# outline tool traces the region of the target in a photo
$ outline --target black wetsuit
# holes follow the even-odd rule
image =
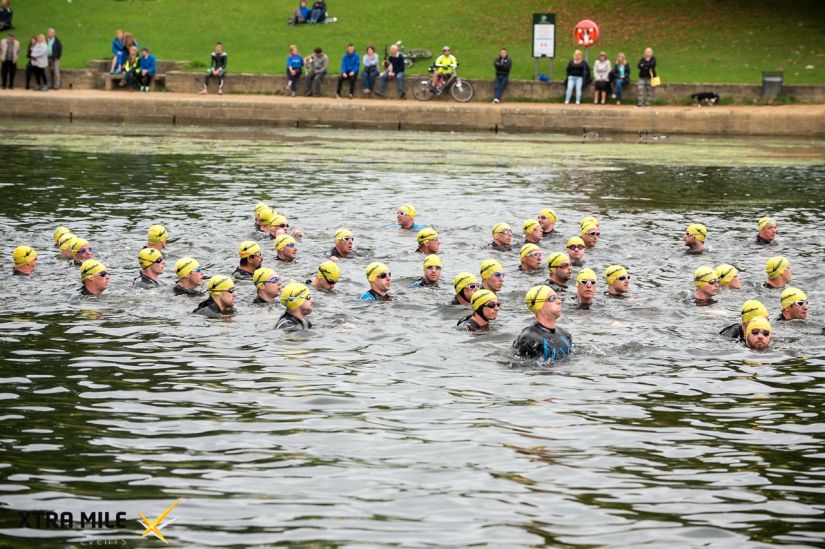
[[[771,243],[773,241],[769,241],[765,239],[758,234],[757,233],[755,240],[757,245],[767,245]]]
[[[346,257],[342,255],[341,255],[337,248],[338,247],[333,247],[329,253],[329,256],[334,257],[340,258],[342,259]]]
[[[567,291],[568,287],[552,280],[548,278],[544,281],[544,285],[551,287],[555,292],[563,292]]]
[[[200,315],[213,319],[221,318],[224,316],[217,304],[210,296],[208,299],[198,304],[197,308],[192,313]]]
[[[724,337],[735,340],[741,342],[745,342],[745,335],[742,329],[741,323],[737,323],[724,328],[718,333]]]
[[[256,296],[252,302],[255,305],[262,306],[272,305],[275,301],[269,302],[263,299],[259,296]]]
[[[28,276],[28,274],[18,270],[15,268],[13,268],[13,276]]]
[[[776,321],[788,321],[792,319],[789,319],[785,318],[783,314],[781,312],[778,317],[777,316]]]
[[[524,329],[513,343],[517,355],[523,358],[536,358],[546,361],[553,361],[561,359],[572,354],[572,336],[562,328],[549,329],[538,322]]]
[[[410,287],[439,287],[438,282],[431,282],[427,281],[424,277],[420,277],[420,278],[413,282]]]
[[[694,298],[694,301],[695,305],[700,306],[710,306],[716,303],[716,300],[712,298],[704,299],[700,299]]]
[[[574,266],[583,266],[584,264],[584,260],[576,260],[571,258],[571,265]]]
[[[391,296],[388,294],[381,295],[371,289],[361,295],[360,300],[365,301],[373,301],[386,302],[391,301]]]
[[[550,230],[552,231],[546,232],[542,231],[542,237],[545,237],[553,235],[555,231],[554,230]]]
[[[593,304],[586,304],[582,303],[577,299],[575,303],[574,308],[581,310],[590,310],[592,305]]]
[[[138,288],[147,289],[159,288],[159,282],[148,277],[145,273],[141,272],[140,276],[134,280],[133,285]]]
[[[275,326],[275,330],[296,331],[313,328],[311,322],[307,319],[300,320],[287,310],[278,320]]]
[[[205,293],[201,290],[196,289],[198,288],[190,289],[182,287],[178,282],[173,288],[174,295],[200,296],[201,296]]]
[[[239,265],[233,272],[232,276],[236,280],[251,280],[253,277],[253,273],[249,273],[248,271],[242,270]]]
[[[489,329],[489,323],[482,326],[478,324],[476,320],[473,318],[473,314],[462,319],[457,322],[457,326],[465,325],[467,331],[473,332],[481,330],[485,330]]]
[[[541,270],[541,267],[540,267],[533,269],[525,269],[523,265],[520,264],[518,268],[519,271],[525,273],[535,273]]]
[[[704,251],[705,250],[695,250],[688,248],[686,252],[686,255],[690,255],[693,256],[698,255],[702,255]]]
[[[93,294],[87,290],[87,289],[84,284],[79,290],[79,294],[83,296],[88,296],[97,297]]]
[[[494,242],[492,242],[491,245],[492,248],[497,251],[512,251],[512,245],[501,245],[497,244]]]
[[[784,290],[785,286],[777,288],[772,286],[767,282],[764,282],[763,285],[765,288],[773,290]]]

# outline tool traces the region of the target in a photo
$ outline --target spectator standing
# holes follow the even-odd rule
[[[111,47],[113,56],[110,70],[110,74],[119,74],[122,70],[125,57],[128,51],[125,47],[124,40],[124,34],[121,29],[117,29],[115,37],[113,38]]]
[[[289,21],[289,25],[296,25],[300,24],[307,23],[311,15],[312,10],[307,6],[307,0],[300,0],[299,7],[295,9],[293,16]]]
[[[336,98],[340,98],[343,82],[349,81],[349,99],[352,99],[355,89],[355,83],[360,67],[360,56],[355,50],[354,44],[349,43],[341,62],[341,73],[338,80]]]
[[[218,92],[219,96],[223,94],[224,82],[228,59],[227,53],[223,51],[222,42],[216,42],[215,47],[215,51],[211,54],[210,67],[204,79],[204,85],[200,94],[205,95],[208,91],[209,80],[213,77],[217,77],[219,83]]]
[[[383,96],[385,92],[388,80],[395,79],[399,96],[402,100],[405,96],[404,73],[405,68],[404,57],[399,51],[399,47],[394,43],[390,48],[390,54],[384,63],[385,69],[380,78],[379,90],[376,95]]]
[[[9,4],[9,0],[3,0],[0,3],[0,30],[4,30],[13,28],[12,22],[13,16],[13,11]]]
[[[50,87],[56,90],[60,88],[60,60],[62,56],[62,43],[56,35],[55,29],[49,28],[47,32],[48,62],[48,69],[47,73]]]
[[[304,64],[304,60],[299,53],[296,45],[289,45],[289,54],[286,61],[286,68],[288,81],[287,90],[290,91],[292,96],[296,96],[298,81],[302,72]]]
[[[639,70],[639,80],[637,84],[637,107],[650,107],[653,99],[653,90],[651,86],[651,80],[656,74],[656,60],[653,54],[653,49],[648,47],[644,50],[644,54],[637,66]]]
[[[32,50],[37,42],[37,36],[32,36],[28,45],[26,57],[27,57],[26,74],[26,82],[25,89],[30,89],[31,81],[35,75],[34,66],[32,62]]]
[[[324,53],[320,47],[316,47],[313,54],[307,58],[307,72],[306,95],[309,96],[313,94],[312,88],[314,82],[315,88],[314,96],[320,96],[321,92],[321,84],[324,77],[328,73],[329,60],[328,56]]]
[[[156,57],[149,52],[148,48],[145,47],[140,50],[141,54],[138,65],[139,71],[138,77],[140,86],[142,92],[148,92],[152,80],[156,73],[157,67]]]
[[[611,63],[607,57],[607,53],[601,50],[597,59],[594,63],[594,77],[595,83],[594,104],[605,104],[610,85],[609,79],[612,68]]]
[[[370,94],[374,87],[374,85],[379,73],[378,68],[379,58],[373,45],[367,45],[366,52],[363,58],[364,69],[363,70],[363,92],[366,94]]]
[[[5,39],[0,40],[0,60],[2,60],[2,89],[14,89],[14,80],[17,68],[17,63],[20,53],[20,43],[17,41],[13,32],[9,32]]]
[[[565,100],[565,104],[569,104],[574,88],[576,92],[576,104],[580,104],[581,98],[582,88],[589,75],[589,65],[583,58],[582,50],[575,50],[573,58],[569,63],[566,69],[567,78],[567,82]]]
[[[611,80],[612,88],[612,98],[617,100],[616,101],[617,106],[621,104],[622,97],[624,88],[630,84],[630,69],[624,53],[620,52],[617,56],[616,65],[614,66]]]
[[[494,65],[496,73],[495,86],[495,93],[493,103],[500,103],[503,94],[509,82],[509,76],[512,66],[512,62],[507,49],[502,48],[499,55],[494,61]]]
[[[45,71],[48,66],[48,47],[46,43],[45,35],[41,34],[37,36],[37,40],[35,44],[32,48],[32,63],[37,85],[37,91],[48,91]]]
[[[312,7],[310,15],[309,22],[311,24],[321,23],[325,21],[326,17],[327,7],[325,0],[318,0],[320,1],[315,1]]]
[[[122,83],[129,91],[133,91],[139,81],[140,66],[140,57],[136,46],[132,46],[129,51],[127,56],[122,66],[122,70],[124,77]]]

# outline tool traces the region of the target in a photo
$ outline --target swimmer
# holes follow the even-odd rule
[[[520,252],[520,263],[519,270],[523,272],[533,272],[541,269],[542,255],[541,249],[535,244],[531,243],[527,243],[522,246]]]
[[[37,262],[37,252],[31,247],[24,245],[19,245],[13,250],[12,257],[14,265],[12,274],[15,276],[30,276],[35,271]]]
[[[580,221],[580,228],[584,228],[587,224],[592,224],[598,227],[600,224],[597,218],[593,216],[584,216]]]
[[[347,229],[338,229],[335,234],[334,239],[334,246],[330,252],[330,258],[336,258],[341,259],[346,258],[353,252],[354,240],[353,233]]]
[[[468,272],[460,272],[454,279],[453,284],[455,292],[455,295],[451,304],[454,305],[469,305],[473,294],[482,287],[475,276]]]
[[[161,225],[153,225],[148,229],[147,239],[148,243],[145,247],[161,250],[166,248],[166,241],[168,240],[169,234],[167,230]]]
[[[392,299],[388,292],[391,286],[391,273],[388,266],[380,262],[374,262],[369,264],[365,270],[365,274],[367,279],[370,284],[370,289],[359,297],[361,301],[375,301],[386,302]]]
[[[70,233],[66,233],[60,237],[59,243],[59,247],[60,257],[63,259],[73,260],[73,255],[72,248],[78,239],[78,237]]]
[[[72,234],[70,230],[66,227],[60,226],[54,231],[53,238],[55,247],[59,247],[61,237],[67,234]]]
[[[239,252],[240,261],[239,266],[233,271],[232,275],[235,280],[251,280],[255,271],[261,267],[263,259],[262,252],[260,245],[253,241],[243,241],[239,246]]]
[[[592,269],[584,268],[579,273],[576,279],[576,299],[578,303],[578,308],[584,310],[589,310],[593,302],[596,293],[597,275]]]
[[[496,319],[500,309],[500,303],[497,298],[496,294],[488,290],[482,289],[475,292],[472,297],[470,303],[472,310],[472,314],[458,321],[457,326],[464,324],[467,330],[471,332],[489,329],[489,322]]]
[[[99,296],[108,288],[109,278],[109,274],[105,265],[99,261],[92,259],[88,259],[81,264],[80,271],[82,286],[80,290],[80,294],[86,296]]]
[[[305,317],[312,312],[313,301],[308,288],[303,284],[296,282],[291,282],[284,287],[280,298],[281,302],[287,309],[278,320],[275,326],[275,330],[295,331],[313,328],[311,322]]]
[[[440,239],[436,231],[431,228],[425,228],[417,233],[417,239],[418,245],[417,252],[424,254],[437,254],[440,249]]]
[[[790,283],[792,276],[792,269],[788,259],[781,256],[773,256],[766,263],[765,269],[767,274],[768,280],[764,283],[764,287],[771,289],[775,289],[784,288],[789,281]]]
[[[257,217],[260,229],[261,232],[267,235],[271,238],[275,238],[278,228],[273,226],[275,220],[278,215],[276,211],[268,208],[267,209],[261,210]]]
[[[291,262],[295,261],[298,252],[298,248],[295,240],[291,235],[283,234],[276,238],[274,243],[277,254],[276,259],[285,262]]]
[[[707,236],[707,229],[703,224],[695,223],[688,226],[684,234],[683,239],[684,245],[688,247],[687,253],[691,255],[698,255],[704,252],[704,242]]]
[[[81,265],[84,260],[94,258],[93,248],[91,246],[90,242],[79,237],[72,245],[71,252],[72,250],[72,258],[75,265]]]
[[[481,263],[480,272],[483,288],[495,293],[499,292],[503,287],[505,276],[502,264],[493,259],[487,259]]]
[[[303,236],[303,232],[298,229],[292,229],[290,234],[290,225],[288,220],[284,215],[276,213],[273,209],[273,215],[268,224],[270,239],[277,239],[278,236],[283,235],[290,235],[296,238],[300,238]]]
[[[572,265],[576,266],[580,266],[584,264],[585,248],[585,242],[580,236],[574,236],[569,238],[566,244],[566,249]]]
[[[141,270],[139,277],[134,280],[133,285],[138,288],[147,289],[155,288],[159,287],[158,277],[165,271],[165,261],[161,253],[157,248],[142,248],[138,255],[138,259]]]
[[[556,292],[567,291],[567,283],[572,277],[572,267],[570,259],[567,254],[560,252],[552,252],[547,259],[547,265],[549,272],[549,276],[544,284],[551,287]]]
[[[333,292],[341,277],[340,270],[336,262],[330,260],[320,263],[314,280],[307,280],[306,284],[311,286],[316,289],[327,292]]]
[[[281,279],[274,270],[270,268],[263,267],[257,269],[254,273],[252,279],[256,289],[256,296],[252,303],[256,305],[267,305],[275,302],[275,300],[281,293],[282,286]]]
[[[759,219],[758,224],[758,233],[756,236],[756,243],[760,245],[766,245],[772,243],[776,237],[777,229],[777,225],[775,220],[768,216],[766,216]]]
[[[491,245],[493,249],[500,251],[511,251],[512,237],[512,229],[507,223],[498,223],[492,230],[492,241]]]
[[[430,254],[425,259],[423,266],[423,271],[424,275],[413,283],[410,287],[439,287],[439,282],[442,272],[443,265],[438,255]]]
[[[608,267],[605,272],[605,276],[608,287],[607,288],[608,294],[612,297],[621,297],[629,291],[630,276],[627,270],[624,266],[616,264]]]
[[[745,335],[749,322],[758,317],[767,319],[769,314],[765,306],[760,302],[756,300],[746,300],[743,304],[740,310],[741,323],[737,323],[726,327],[721,330],[719,334],[727,338],[734,339],[741,342],[745,342]]]
[[[178,278],[178,282],[174,285],[173,290],[174,295],[201,296],[204,292],[199,288],[203,281],[203,271],[198,261],[190,257],[184,257],[177,261],[175,265],[175,273]]]
[[[715,271],[721,287],[727,289],[741,289],[741,280],[739,276],[738,271],[734,266],[727,264],[722,264],[716,267]]]
[[[746,338],[745,340],[748,347],[754,350],[763,351],[767,350],[770,344],[772,332],[772,328],[770,322],[765,318],[757,317],[748,324]]]
[[[232,278],[224,275],[214,275],[208,280],[206,288],[209,298],[199,304],[192,313],[204,316],[211,319],[223,318],[231,312],[236,295],[234,282]]]
[[[546,361],[553,361],[562,359],[572,353],[572,337],[569,332],[557,326],[557,320],[562,316],[562,305],[561,300],[549,286],[539,285],[530,289],[525,296],[525,302],[529,311],[535,314],[535,323],[523,329],[513,344],[517,356],[524,358],[539,359]]]
[[[410,204],[403,204],[397,210],[396,215],[398,227],[405,230],[419,231],[425,228],[425,226],[414,222],[417,213],[415,207]]]
[[[553,209],[546,208],[541,210],[537,215],[537,219],[540,225],[542,232],[542,236],[545,237],[552,235],[554,231],[555,224],[557,221],[557,216]]]
[[[799,319],[804,321],[807,317],[808,309],[808,298],[804,292],[796,288],[788,287],[781,293],[780,300],[782,310],[777,320],[782,321]]]
[[[713,304],[717,302],[713,298],[719,293],[720,287],[719,280],[714,269],[708,266],[701,266],[694,271],[694,282],[695,286],[694,299],[695,303],[700,306]]]
[[[254,209],[254,227],[256,231],[261,231],[261,213],[265,211],[274,212],[267,204],[263,202],[259,202]],[[270,219],[272,216],[270,214]]]
[[[586,248],[594,248],[598,242],[600,237],[600,227],[591,221],[589,221],[582,225],[580,236],[584,243]]]
[[[524,244],[536,244],[541,241],[543,234],[540,223],[534,219],[528,219],[523,222]]]

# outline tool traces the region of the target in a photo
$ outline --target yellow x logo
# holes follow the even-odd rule
[[[165,543],[168,544],[168,542],[159,530],[167,524],[161,524],[165,518],[180,502],[183,498],[179,498],[174,502],[166,510],[153,521],[151,521],[141,513],[137,512],[140,518],[139,522],[145,527],[142,537],[147,537],[150,533],[152,534]]]

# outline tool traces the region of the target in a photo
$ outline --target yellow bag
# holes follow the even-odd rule
[[[657,87],[661,85],[661,79],[657,74],[656,76],[652,76],[650,83],[651,87]]]

